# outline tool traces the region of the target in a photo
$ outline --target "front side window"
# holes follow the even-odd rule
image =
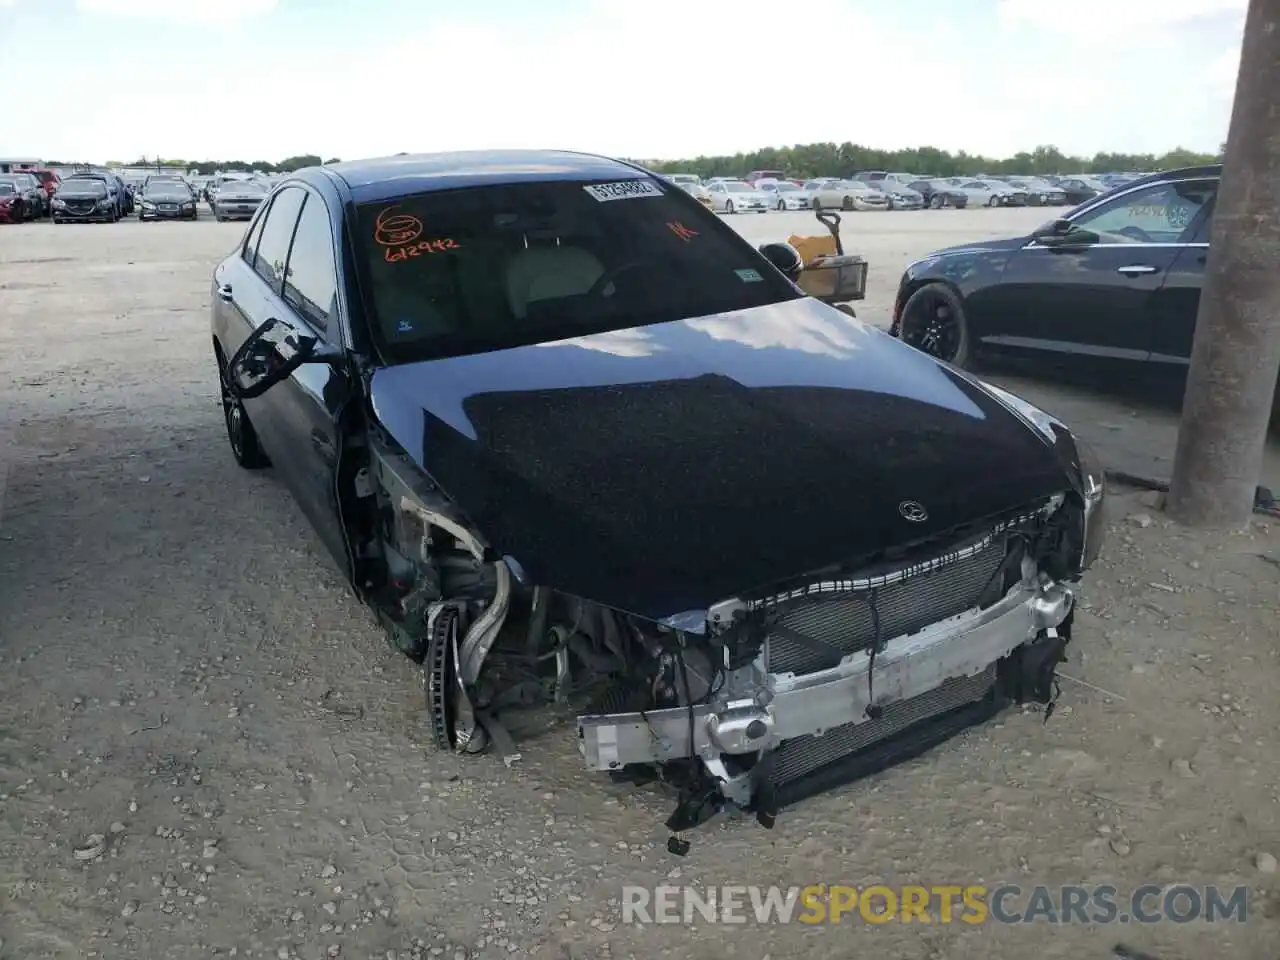
[[[283,296],[286,301],[317,330],[324,332],[336,307],[337,279],[329,216],[324,202],[317,195],[310,195],[303,208],[289,256]]]
[[[1210,181],[1188,181],[1156,185],[1123,195],[1090,210],[1073,221],[1073,228],[1097,234],[1101,243],[1172,243],[1180,241],[1201,209],[1213,196],[1217,185]]]
[[[752,247],[684,193],[645,178],[614,183],[542,182],[477,187],[431,193],[359,207],[354,225],[358,253],[367,264],[376,316],[375,330],[388,363],[476,353],[745,309],[796,298],[800,294],[779,274],[769,269]]]
[[[286,187],[276,195],[267,214],[257,245],[253,265],[256,272],[279,293],[294,231],[305,195],[302,189],[295,187]]]

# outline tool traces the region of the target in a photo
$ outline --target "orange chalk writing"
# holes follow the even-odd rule
[[[411,243],[419,238],[424,230],[421,220],[411,215],[397,212],[397,207],[390,207],[380,212],[375,222],[374,237],[376,243],[385,246],[396,247]]]
[[[667,222],[666,226],[679,238],[687,242],[699,235],[697,231],[687,227],[678,221]]]
[[[452,239],[445,238],[441,239],[430,239],[396,247],[387,247],[384,254],[386,262],[393,263],[407,260],[413,258],[460,249],[461,245]]]

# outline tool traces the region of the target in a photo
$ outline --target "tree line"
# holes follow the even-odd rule
[[[108,160],[105,165],[109,167],[129,167],[193,171],[201,175],[208,175],[220,170],[254,170],[271,173],[286,173],[307,167],[341,162],[339,158],[332,158],[323,161],[319,155],[296,155],[277,162],[258,160],[249,161],[240,159],[218,161],[208,160],[198,161],[170,158],[139,158],[131,162]],[[74,162],[46,161],[51,166],[74,166]]]
[[[1002,158],[924,147],[892,151],[848,143],[820,143],[764,148],[753,152],[675,160],[640,162],[659,173],[691,173],[703,176],[742,176],[753,170],[780,169],[794,177],[849,176],[861,170],[889,170],[937,176],[1063,174],[1161,170],[1221,161],[1225,143],[1216,154],[1201,153],[1178,147],[1161,155],[1101,152],[1089,157],[1069,155],[1050,144]],[[158,167],[191,170],[206,176],[220,170],[252,170],[287,173],[304,167],[341,162],[337,157],[322,161],[319,155],[296,155],[277,162],[262,160],[201,160],[141,158],[131,163],[108,162],[108,166]]]
[[[649,168],[661,173],[689,173],[704,176],[742,176],[753,170],[780,170],[797,179],[825,176],[846,177],[863,170],[886,170],[941,177],[984,174],[1003,175],[1077,174],[1133,171],[1146,172],[1221,161],[1225,143],[1215,155],[1177,148],[1161,155],[1100,152],[1091,157],[1069,156],[1054,146],[1042,146],[1004,158],[995,158],[961,151],[954,153],[931,146],[892,151],[849,143],[819,143],[766,148],[748,153],[646,163]]]

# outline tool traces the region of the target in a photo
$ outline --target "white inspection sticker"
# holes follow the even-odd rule
[[[659,197],[663,195],[661,190],[652,181],[643,179],[584,185],[583,189],[599,202],[614,200],[647,197]]]

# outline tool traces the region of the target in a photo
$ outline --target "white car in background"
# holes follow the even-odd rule
[[[770,209],[770,197],[744,181],[738,180],[716,180],[708,184],[707,188],[712,198],[712,209],[718,212],[729,214],[744,212],[767,213]]]
[[[985,206],[989,207],[1012,206],[1026,206],[1028,197],[1027,192],[1018,190],[1012,186],[1001,181],[990,179],[962,178],[952,178],[947,181],[965,193],[968,198],[968,207]]]
[[[861,181],[823,178],[806,182],[803,188],[808,200],[808,206],[814,209],[836,208],[849,211],[860,210],[888,210],[890,206],[890,197],[869,184]]]
[[[756,189],[769,197],[773,208],[780,211],[808,209],[810,205],[808,196],[800,186],[790,181],[761,180],[756,182]]]

